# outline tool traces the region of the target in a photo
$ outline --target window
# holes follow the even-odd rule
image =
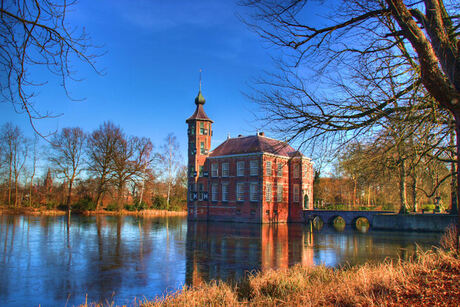
[[[229,175],[229,163],[222,163],[222,177],[228,177]]]
[[[217,163],[213,163],[212,165],[211,163],[211,176],[213,177],[217,177],[218,175],[218,165]]]
[[[244,176],[244,161],[238,161],[237,164],[237,176]]]
[[[190,177],[194,177],[195,176],[194,171],[195,173],[195,170],[194,166],[190,166],[189,169],[189,175]]]
[[[228,183],[222,183],[222,201],[228,201]]]
[[[265,197],[267,202],[271,201],[272,192],[272,188],[271,183],[267,183],[266,186]]]
[[[244,201],[244,183],[237,183],[236,188],[237,201]]]
[[[254,160],[250,161],[250,175],[253,176],[257,176],[258,174],[258,162],[257,160]]]
[[[283,175],[283,167],[282,163],[278,163],[277,166],[277,175],[278,177],[282,177]]]
[[[195,186],[194,184],[190,184],[189,187],[189,199],[193,201],[194,199]]]
[[[204,142],[201,142],[200,145],[200,153],[202,154],[206,154],[206,151]]]
[[[189,129],[189,133],[192,135],[196,134],[195,133],[195,125],[190,125]]]
[[[267,161],[266,164],[266,175],[268,176],[272,176],[272,165],[271,161]]]
[[[200,122],[200,134],[203,135],[205,134],[205,129],[204,122]]]
[[[298,163],[295,163],[293,166],[293,178],[299,178],[300,174],[300,168]]]
[[[203,192],[204,189],[203,184],[199,183],[198,185],[199,199],[201,202],[203,199],[203,194],[204,190]]]
[[[278,184],[277,187],[277,202],[282,202],[283,200],[283,186],[282,184]]]
[[[189,145],[189,147],[190,155],[194,155],[196,152],[195,144],[194,142],[190,142]]]
[[[217,201],[218,187],[217,183],[213,183],[211,187],[211,197],[212,201]]]
[[[294,184],[293,187],[293,201],[295,202],[299,202],[299,186],[298,184]]]
[[[199,177],[203,177],[204,171],[204,166],[199,166]]]
[[[250,201],[255,202],[253,201],[258,201],[258,184],[256,183],[250,183]]]

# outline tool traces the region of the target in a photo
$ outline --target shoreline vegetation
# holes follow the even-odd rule
[[[368,263],[358,266],[347,266],[334,269],[323,265],[310,267],[296,265],[288,269],[271,270],[249,274],[247,280],[233,285],[224,282],[214,281],[209,283],[199,282],[194,286],[186,286],[182,289],[151,300],[140,300],[133,302],[132,306],[152,307],[157,306],[313,306],[429,306],[439,305],[448,306],[457,306],[460,299],[460,254],[455,251],[455,229],[450,227],[441,240],[441,248],[436,248],[426,251],[420,251],[408,261],[398,260],[387,260],[382,263]],[[115,306],[115,303],[90,303],[86,302],[79,307],[91,307]]]
[[[120,215],[127,216],[135,216],[154,217],[158,216],[162,217],[167,216],[186,216],[188,211],[172,211],[156,209],[146,209],[139,211],[131,211],[127,210],[115,211],[100,210],[96,211],[87,211],[71,212],[71,214],[80,215],[90,216],[101,215],[109,215],[116,216]],[[66,215],[68,211],[64,210],[41,208],[32,208],[28,207],[10,208],[0,207],[0,215],[24,215],[47,216],[57,216]]]

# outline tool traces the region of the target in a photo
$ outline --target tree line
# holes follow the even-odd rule
[[[334,166],[334,176],[316,177],[314,187],[315,207],[327,209],[386,210],[404,213],[408,212],[441,211],[451,210],[453,195],[455,195],[455,164],[452,169],[450,164],[425,155],[418,156],[415,148],[405,148],[405,151],[398,151],[396,147],[390,144],[363,142],[354,142],[345,147],[339,156]]]
[[[149,138],[128,135],[118,126],[111,122],[105,122],[88,134],[78,127],[63,128],[48,139],[49,143],[42,145],[38,136],[33,139],[26,138],[20,128],[8,122],[0,128],[0,181],[1,201],[3,205],[16,208],[25,207],[41,207],[45,206],[49,209],[61,209],[82,211],[91,210],[138,210],[150,208],[173,210],[183,210],[186,205],[186,169],[182,162],[178,142],[174,134],[168,134],[157,152]],[[38,176],[40,169],[44,176]]]

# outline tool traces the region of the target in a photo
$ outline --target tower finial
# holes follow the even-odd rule
[[[200,67],[200,73],[199,86],[199,90],[201,93],[202,78],[202,70]]]

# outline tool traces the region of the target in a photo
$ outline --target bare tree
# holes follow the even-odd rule
[[[50,154],[49,159],[55,171],[62,176],[67,182],[67,194],[66,203],[69,214],[71,210],[71,202],[72,190],[75,179],[77,178],[83,169],[84,157],[83,159],[84,152],[83,148],[86,140],[86,135],[79,126],[74,128],[63,128],[58,134],[54,135],[51,146],[52,146],[52,150]]]
[[[116,147],[119,142],[122,142],[123,136],[120,128],[112,123],[110,122],[105,122],[96,130],[89,135],[87,144],[88,158],[88,169],[92,175],[95,175],[97,179],[96,196],[96,203],[97,209],[99,209],[102,198],[107,189],[109,183],[112,177],[112,171],[111,167],[115,152]]]
[[[249,23],[261,36],[284,51],[280,64],[279,72],[271,75],[260,84],[254,99],[260,103],[268,113],[266,120],[275,126],[278,130],[289,134],[291,138],[318,139],[333,134],[342,140],[359,137],[367,133],[372,134],[385,117],[395,114],[404,118],[407,111],[422,117],[439,112],[449,112],[454,119],[457,135],[457,165],[460,151],[460,63],[458,34],[460,5],[455,1],[446,6],[442,0],[407,1],[401,0],[348,0],[335,3],[328,18],[308,19],[306,12],[314,13],[307,0],[248,0],[243,3],[255,8],[253,18]],[[398,78],[387,78],[389,71]],[[313,86],[321,86],[322,90],[315,91]],[[429,100],[423,97],[433,98],[430,107]],[[423,99],[413,99],[416,95]]]
[[[32,72],[31,67],[42,66],[47,68],[52,75],[56,75],[60,79],[68,97],[67,86],[68,80],[77,80],[71,63],[77,60],[88,64],[96,71],[94,64],[96,55],[94,46],[91,45],[89,37],[84,30],[80,30],[68,24],[67,17],[69,10],[77,2],[73,0],[67,1],[43,0],[30,1],[10,0],[0,0],[0,72],[3,77],[0,80],[0,94],[5,101],[9,101],[17,112],[27,114],[31,124],[35,130],[34,120],[49,116],[51,114],[43,113],[36,108],[32,99],[37,95],[35,88],[47,83],[46,75]]]
[[[117,191],[117,200],[118,210],[121,211],[123,205],[122,200],[125,187],[127,182],[131,180],[133,177],[137,176],[145,169],[145,165],[149,163],[148,159],[153,146],[150,140],[146,138],[130,137],[122,136],[115,145],[114,152],[112,159],[111,169],[113,173],[112,179],[115,184]]]
[[[159,163],[159,165],[163,172],[163,175],[167,184],[167,209],[169,209],[171,193],[171,190],[176,174],[180,167],[180,162],[181,156],[179,150],[179,145],[176,137],[173,133],[169,133],[165,139],[165,143],[161,147],[161,152],[157,154],[157,160]]]
[[[32,206],[33,202],[33,187],[34,179],[36,172],[37,163],[38,159],[38,138],[36,134],[32,145],[32,162],[30,175],[29,188],[29,206]]]
[[[15,193],[14,203],[16,207],[19,201],[18,198],[18,194],[19,176],[20,176],[27,158],[28,150],[28,143],[19,128],[10,123],[6,123],[3,127],[1,133],[1,139],[2,147],[5,163],[8,169],[7,171],[8,175],[7,184],[8,196],[7,201],[8,205],[12,205],[12,197],[13,185]]]

